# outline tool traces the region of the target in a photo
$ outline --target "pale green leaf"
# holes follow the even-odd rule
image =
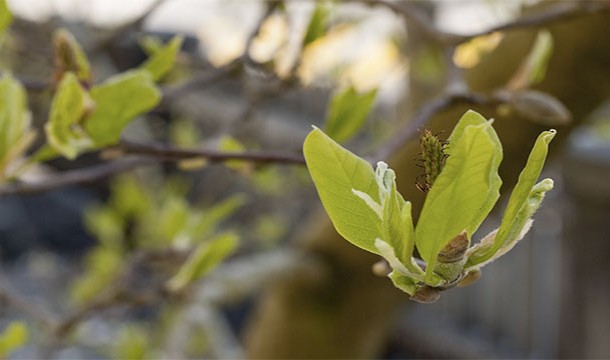
[[[427,262],[426,281],[432,280],[437,253],[464,229],[470,238],[491,210],[497,200],[501,183],[497,171],[502,158],[502,149],[498,138],[489,121],[476,125],[457,124],[456,133],[450,137],[449,156],[443,170],[434,183],[425,201],[415,232],[416,245],[422,257]],[[462,120],[467,124],[481,122],[473,117],[481,116],[470,111]]]
[[[125,126],[136,117],[153,109],[159,102],[161,98],[161,93],[154,83],[148,71],[142,69],[119,74],[109,79],[100,85],[92,88],[90,94],[96,105],[94,112],[89,116],[86,122],[86,130],[97,146],[111,145],[117,143]]]
[[[145,63],[140,66],[141,69],[148,71],[151,75],[154,81],[159,81],[172,69],[175,63],[177,55],[180,50],[184,37],[182,36],[175,36],[163,47],[153,53]]]
[[[8,7],[6,0],[0,0],[0,33],[1,35],[12,22],[13,18],[12,13]]]
[[[360,198],[354,194],[352,190],[360,191],[369,195],[375,202],[379,202],[379,193],[374,171],[369,163],[345,149],[316,127],[305,139],[303,150],[309,172],[313,180],[323,205],[338,233],[350,242],[359,247],[374,253],[378,253],[374,240],[380,236],[381,226],[381,221],[375,212]]]
[[[147,355],[151,346],[148,334],[144,327],[133,325],[127,325],[119,330],[113,346],[113,357],[118,360],[126,359],[133,360],[143,360],[149,358]]]
[[[57,30],[54,34],[53,38],[53,42],[55,50],[56,62],[57,70],[62,74],[66,72],[71,72],[75,73],[79,81],[90,83],[92,79],[92,75],[88,59],[80,45],[71,33],[67,30],[62,28]]]
[[[467,264],[472,265],[484,262],[490,258],[502,247],[515,240],[525,223],[538,207],[545,192],[552,188],[552,181],[548,179],[535,186],[534,186],[542,170],[548,151],[548,145],[556,133],[554,129],[540,134],[530,154],[527,162],[519,177],[517,184],[513,190],[510,197],[499,229],[496,235],[492,246],[488,248],[484,248],[479,252],[473,253]]]
[[[82,87],[76,75],[71,72],[67,72],[63,77],[59,84],[55,95],[51,104],[48,121],[45,125],[45,130],[48,142],[55,150],[64,156],[69,159],[74,159],[80,152],[91,148],[93,144],[91,139],[81,126],[83,119],[92,108],[93,104],[88,95]]]
[[[111,285],[113,281],[120,272],[123,264],[123,258],[122,254],[115,250],[104,246],[98,246],[89,252],[85,259],[85,273],[75,280],[70,290],[71,299],[78,304],[85,304],[97,295],[104,291],[107,287]]]
[[[538,33],[535,41],[528,55],[522,63],[507,87],[514,90],[526,88],[539,83],[544,79],[550,58],[553,52],[553,39],[551,34],[548,30],[543,30]]]
[[[369,114],[375,101],[377,93],[376,89],[363,93],[359,93],[354,87],[350,87],[334,95],[330,103],[325,126],[326,133],[333,139],[338,142],[345,142],[354,136],[363,125]]]
[[[6,167],[13,161],[22,156],[34,139],[34,132],[31,128],[31,116],[27,106],[26,92],[22,85],[9,74],[3,74],[0,78],[0,180],[7,176]]]
[[[330,15],[328,6],[326,6],[320,1],[318,1],[314,10],[312,14],[302,43],[304,47],[313,42],[324,35],[327,29],[328,24],[329,16]]]
[[[27,342],[29,337],[29,333],[26,324],[20,321],[15,321],[10,323],[0,334],[0,359],[8,358],[9,355],[16,350],[24,346]]]
[[[215,267],[235,250],[238,244],[238,237],[233,233],[223,233],[208,241],[201,243],[195,250],[180,269],[176,275],[170,279],[167,285],[171,291],[179,291],[183,289],[188,285],[205,275]]]
[[[232,215],[238,209],[244,205],[246,201],[246,197],[241,194],[236,194],[195,215],[197,216],[192,227],[191,233],[194,238],[204,238],[208,236],[216,229],[220,222]]]

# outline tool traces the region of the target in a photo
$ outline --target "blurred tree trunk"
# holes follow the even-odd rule
[[[250,358],[375,358],[380,356],[397,312],[407,301],[407,296],[392,286],[389,280],[372,276],[370,268],[377,258],[350,245],[335,232],[327,218],[321,215],[306,226],[306,234],[298,243],[303,251],[312,252],[326,260],[330,275],[326,282],[319,284],[308,283],[295,278],[282,280],[270,285],[263,295],[246,333],[247,352]],[[610,94],[610,49],[605,34],[610,34],[610,14],[606,13],[554,24],[550,29],[555,39],[555,50],[547,72],[547,78],[539,88],[552,94],[564,102],[572,112],[576,123]],[[529,29],[508,34],[500,46],[479,65],[467,74],[468,81],[475,90],[484,91],[504,85],[529,50],[536,31]],[[494,108],[475,108],[488,118],[493,117],[497,119],[494,125],[505,148],[505,159],[500,169],[506,187],[512,187],[536,136],[544,127],[514,116],[503,118],[497,115]],[[397,174],[402,194],[414,203],[414,215],[419,212],[423,198],[413,185],[419,170],[412,163],[417,151],[416,144],[409,144],[390,161]],[[429,127],[435,130],[450,129],[465,110],[465,106],[456,106],[430,120]],[[558,139],[565,138],[570,130],[560,127]],[[560,148],[557,139],[552,146],[554,153]],[[442,296],[451,296],[450,292]]]

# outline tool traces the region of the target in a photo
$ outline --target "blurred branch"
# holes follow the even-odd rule
[[[203,158],[212,162],[222,162],[232,160],[240,160],[258,163],[294,164],[299,165],[305,164],[304,157],[300,154],[292,154],[284,152],[248,152],[232,153],[214,150],[198,149],[185,149],[163,144],[143,144],[124,140],[118,145],[118,149],[126,154],[143,155],[158,159],[172,161],[176,161],[195,158]]]
[[[0,302],[5,302],[16,309],[26,314],[38,323],[48,329],[53,329],[55,324],[55,320],[37,306],[21,295],[9,285],[5,278],[0,273]]]
[[[130,170],[136,167],[155,163],[151,159],[143,158],[128,158],[80,169],[63,172],[57,175],[50,176],[38,182],[21,182],[11,183],[0,187],[0,196],[15,195],[29,195],[48,191],[71,185],[88,183],[108,177],[121,172]]]
[[[379,6],[387,8],[418,27],[432,39],[446,45],[458,45],[479,36],[487,35],[495,32],[519,30],[531,28],[538,28],[550,25],[557,22],[569,20],[601,12],[610,10],[610,2],[606,1],[561,1],[556,3],[542,11],[522,16],[518,18],[500,25],[478,32],[466,35],[462,35],[446,32],[436,27],[433,20],[428,16],[422,12],[412,3],[408,1],[372,0],[350,0],[354,2],[363,3],[370,6]]]

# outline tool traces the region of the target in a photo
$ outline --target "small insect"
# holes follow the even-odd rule
[[[416,178],[415,186],[422,192],[427,193],[442,170],[445,164],[448,155],[445,151],[448,144],[446,140],[441,140],[428,129],[424,129],[420,131],[419,144],[420,142],[420,152],[418,153],[417,166],[423,169],[424,172]]]

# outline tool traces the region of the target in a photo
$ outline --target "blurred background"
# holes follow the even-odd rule
[[[0,333],[14,320],[26,321],[29,341],[9,358],[388,358],[610,358],[610,223],[610,47],[603,35],[610,33],[610,3],[605,1],[498,1],[488,0],[414,1],[100,0],[6,0],[15,20],[0,40],[0,70],[9,71],[26,86],[35,128],[43,129],[53,92],[54,61],[52,33],[62,27],[73,33],[90,60],[95,83],[143,63],[153,50],[179,33],[185,36],[173,70],[160,83],[164,99],[153,111],[132,121],[123,133],[123,139],[135,142],[224,151],[265,151],[298,156],[311,124],[324,128],[334,100],[347,89],[375,98],[360,129],[343,145],[367,159],[380,154],[396,168],[402,193],[420,207],[423,196],[416,191],[416,140],[387,151],[387,144],[417,118],[443,137],[466,109],[473,108],[494,122],[505,148],[504,189],[498,206],[501,210],[538,132],[552,127],[559,131],[542,177],[553,177],[556,185],[536,214],[534,228],[512,252],[484,269],[482,278],[472,286],[446,291],[435,304],[418,304],[369,270],[376,257],[347,245],[331,228],[304,165],[291,163],[209,162],[199,158],[148,163],[110,177],[33,194],[0,192]],[[189,241],[227,231],[240,235],[238,251],[178,297],[165,294],[162,286],[181,259],[178,253],[148,261],[151,250],[182,249]],[[98,165],[117,155],[98,150],[69,161],[61,158],[48,161],[26,174],[28,182]],[[498,213],[487,220],[473,239],[478,239],[499,226]],[[545,52],[536,68],[542,78],[523,80],[537,52]],[[129,288],[126,296],[104,297],[113,287]],[[27,302],[26,310],[8,297],[14,293]]]

